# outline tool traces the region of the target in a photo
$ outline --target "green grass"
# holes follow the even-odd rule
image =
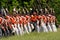
[[[18,36],[15,35],[15,36],[4,37],[0,38],[0,40],[60,40],[60,29],[59,27],[58,32],[50,32],[46,33],[42,32],[40,33],[34,32],[29,34],[25,34],[21,36],[20,35]]]

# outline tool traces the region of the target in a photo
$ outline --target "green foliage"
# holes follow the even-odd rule
[[[1,6],[2,7],[13,8],[14,7],[18,8],[16,7],[24,7],[25,6],[31,8],[29,7],[37,6],[39,3],[41,5],[42,3],[42,7],[46,7],[48,5],[49,6],[55,9],[56,13],[60,13],[60,9],[59,11],[60,5],[60,0],[28,0],[30,1],[26,0],[22,1],[24,0],[0,0]],[[48,1],[48,2],[47,3],[47,1]],[[47,4],[47,5],[46,5],[46,4]]]
[[[19,4],[17,0],[12,0],[12,6],[15,7],[19,6]]]
[[[56,16],[59,24],[60,24],[60,0],[52,0],[54,1],[50,1],[49,4],[50,7],[54,8],[55,12],[56,12]]]
[[[42,8],[45,8],[47,6],[51,7],[51,8],[54,8],[55,11],[57,15],[56,16],[60,14],[60,0],[29,0],[29,1],[28,0],[0,0],[0,3],[1,5],[0,5],[0,8],[3,7],[5,8],[7,7],[11,13],[12,12],[12,10],[15,7],[18,9],[19,8],[27,7],[29,9],[30,7],[37,7],[38,5],[41,5]],[[58,17],[57,18],[58,18]],[[59,19],[58,19],[59,20]]]

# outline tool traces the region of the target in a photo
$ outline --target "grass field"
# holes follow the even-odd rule
[[[0,40],[60,40],[60,29],[59,27],[58,32],[50,32],[46,33],[42,32],[41,33],[33,32],[29,34],[25,34],[21,36],[20,35],[18,36],[15,35],[15,36],[4,37],[0,38]]]

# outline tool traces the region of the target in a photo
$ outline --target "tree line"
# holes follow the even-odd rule
[[[58,21],[60,21],[59,17],[60,17],[59,13],[60,14],[60,0],[0,0],[0,9],[3,7],[3,8],[8,8],[9,12],[12,12],[13,8],[16,7],[18,9],[18,8],[21,8],[21,9],[23,8],[26,7],[28,10],[29,8],[38,8],[39,9],[39,8],[45,8],[45,7],[48,7],[49,8],[51,7],[51,8],[54,8],[56,14],[58,14],[56,15],[57,16]],[[57,15],[58,15],[58,16]]]

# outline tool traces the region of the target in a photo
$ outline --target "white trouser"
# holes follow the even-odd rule
[[[21,25],[21,31],[23,35],[24,33],[23,24],[19,24]]]
[[[19,23],[18,24],[17,28],[18,27],[19,34],[23,35],[22,34],[22,30]]]
[[[28,29],[30,33],[31,31],[31,27],[29,21],[28,23]]]
[[[17,29],[17,24],[14,24],[15,28],[15,31],[17,35],[19,35],[18,28]]]
[[[37,26],[37,32],[39,33],[40,32],[40,28],[38,24]]]
[[[44,22],[42,22],[41,25],[43,27],[43,31],[46,32],[48,32],[48,30]]]
[[[27,26],[28,25],[24,24],[25,31],[29,34],[27,27]]]
[[[2,30],[0,28],[0,37],[2,37]]]
[[[52,28],[54,32],[57,32],[57,29],[55,24],[54,23],[50,23],[52,24]]]
[[[43,30],[43,29],[41,25],[40,25],[39,29],[41,33]]]
[[[13,23],[12,25],[13,31],[12,32],[18,35],[18,29],[15,27],[14,27]]]
[[[52,29],[49,22],[48,24],[47,27],[48,25],[48,29],[51,33],[52,31]]]
[[[32,24],[31,23],[31,28],[34,29],[34,25]]]
[[[37,19],[37,32],[39,33],[40,32],[39,21]]]
[[[13,31],[11,31],[15,33],[15,29],[13,23],[12,26]]]

